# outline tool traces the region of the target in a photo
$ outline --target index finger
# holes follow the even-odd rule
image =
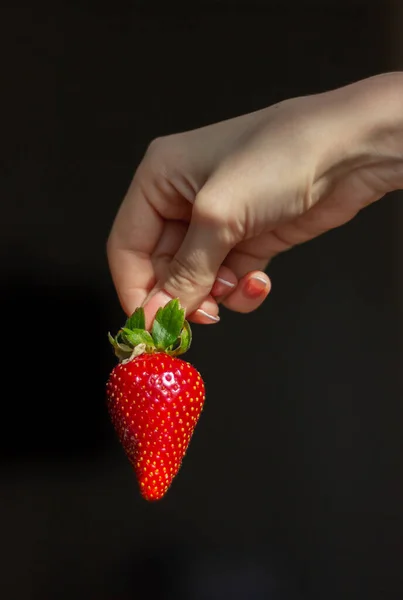
[[[107,243],[107,257],[112,278],[118,297],[123,309],[128,316],[132,314],[136,308],[140,306],[156,282],[151,257],[161,235],[163,227],[163,220],[148,200],[135,175],[115,218]]]

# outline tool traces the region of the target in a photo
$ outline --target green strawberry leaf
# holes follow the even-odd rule
[[[108,332],[108,338],[113,347],[115,354],[121,362],[134,359],[139,353],[152,353],[158,350],[166,352],[173,356],[185,353],[191,345],[192,335],[189,323],[185,319],[185,310],[181,307],[178,299],[172,299],[166,306],[158,310],[152,326],[151,333],[145,329],[145,322],[144,309],[140,306],[126,321],[125,326],[120,329],[115,338]]]
[[[124,328],[132,330],[139,329],[145,330],[145,318],[144,311],[143,307],[138,307],[130,317],[126,321]]]
[[[157,349],[165,351],[176,342],[181,333],[185,320],[185,310],[181,307],[178,299],[172,299],[167,305],[159,309],[158,310],[153,323],[151,333],[155,345]]]
[[[115,347],[117,344],[116,340],[115,339],[111,334],[112,333],[108,332],[108,339],[112,346],[115,348]]]
[[[123,327],[121,331],[121,335],[124,340],[127,344],[133,348],[140,344],[145,344],[147,348],[153,348],[154,344],[153,339],[148,331],[141,329],[136,328],[132,330],[128,328]]]
[[[114,349],[115,355],[121,360],[128,358],[132,354],[133,350],[134,349],[125,344],[121,343],[116,339],[112,337],[112,336],[109,332],[108,334],[108,338]]]
[[[184,325],[179,338],[170,350],[170,352],[173,356],[177,356],[185,353],[189,348],[191,344],[192,338],[192,334],[191,329],[189,324],[185,319]]]

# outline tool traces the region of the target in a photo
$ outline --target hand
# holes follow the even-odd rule
[[[270,291],[270,281],[264,270],[275,255],[352,219],[359,210],[391,191],[403,188],[403,73],[391,73],[376,76],[326,93],[288,100],[257,112],[199,129],[158,139],[151,144],[136,172],[118,212],[108,240],[107,250],[112,277],[123,309],[130,315],[138,305],[144,305],[149,326],[157,309],[172,297],[179,297],[189,319],[201,323],[218,322],[218,307],[220,303],[235,311],[248,312],[258,307]]]

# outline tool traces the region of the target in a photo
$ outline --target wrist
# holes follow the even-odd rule
[[[396,72],[376,76],[362,82],[362,88],[358,92],[357,97],[364,106],[362,140],[373,159],[403,161],[403,72]]]
[[[346,170],[357,169],[388,163],[394,164],[401,173],[400,181],[403,181],[403,71],[378,75],[320,95],[320,108],[316,122],[318,132],[322,129],[318,146],[318,159],[317,176],[322,177],[335,172],[341,173]]]

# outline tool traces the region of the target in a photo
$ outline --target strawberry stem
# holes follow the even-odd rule
[[[141,353],[163,352],[175,356],[185,353],[191,345],[192,335],[189,323],[185,320],[185,310],[181,307],[178,299],[172,299],[167,305],[158,309],[150,332],[146,330],[144,308],[138,307],[114,337],[109,332],[108,337],[116,355],[120,361],[130,360]]]

